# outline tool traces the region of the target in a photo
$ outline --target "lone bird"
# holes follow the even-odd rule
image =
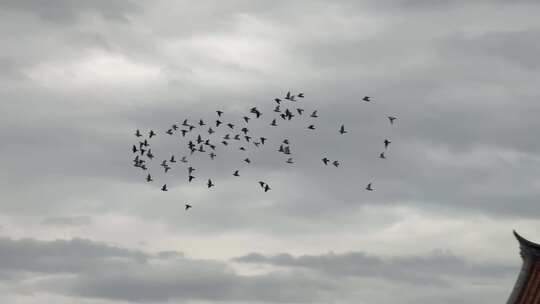
[[[370,100],[371,97],[367,96],[364,96],[364,98],[362,100],[366,102],[371,102],[371,98]]]
[[[305,93],[302,92],[298,93],[297,97],[298,96],[300,98],[304,98],[304,94]]]
[[[315,126],[314,125],[310,125],[309,127],[308,125],[308,129],[313,130],[315,129]]]
[[[326,165],[328,165],[329,161],[329,159],[325,157],[325,158],[322,159],[323,163]]]
[[[168,191],[167,186],[165,183],[161,188],[162,191]]]
[[[371,191],[375,190],[372,188],[372,183],[370,183],[366,186],[366,190]]]
[[[149,138],[151,138],[157,134],[152,130],[150,130],[149,134]]]
[[[208,179],[207,186],[209,188],[213,187],[214,185],[211,180],[212,179]]]
[[[317,112],[317,110],[313,111],[313,112],[310,116],[310,117],[315,118],[317,118],[318,117]]]
[[[199,120],[199,125],[202,126],[206,125],[202,119]]]
[[[185,205],[185,209],[186,211],[191,208],[193,207],[191,205],[186,203]]]
[[[233,174],[233,176],[237,176],[235,177],[241,176],[239,174],[239,170],[236,170]]]
[[[221,116],[223,113],[224,112],[219,110],[217,111],[216,112],[218,116],[218,117],[222,117]]]
[[[341,125],[340,130],[339,128],[339,133],[342,134],[348,133],[347,132],[344,127],[344,125]]]
[[[271,189],[268,184],[265,184],[264,187],[264,192],[267,192]]]
[[[250,159],[248,158],[244,159],[245,162],[249,164],[250,163],[251,163]]]
[[[392,142],[387,139],[385,139],[384,142],[385,149],[387,149],[388,145]]]
[[[388,116],[388,118],[391,124],[395,123],[394,122],[395,119],[396,121],[397,117],[393,116]]]
[[[191,175],[189,175],[188,178],[188,182],[191,182],[195,177]]]

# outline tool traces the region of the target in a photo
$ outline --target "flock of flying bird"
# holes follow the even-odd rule
[[[173,124],[164,134],[171,136],[178,134],[187,141],[187,150],[190,155],[209,152],[208,156],[213,160],[216,156],[215,151],[219,145],[229,148],[233,147],[232,142],[238,143],[238,149],[244,152],[249,144],[259,148],[265,145],[268,140],[266,137],[254,136],[247,127],[251,119],[260,119],[263,114],[257,107],[252,107],[247,115],[242,117],[242,125],[237,124],[223,120],[223,111],[217,109],[215,122],[205,122],[202,118],[197,122],[190,123],[187,118],[180,124]],[[278,127],[278,120],[289,121],[296,117],[307,116],[311,119],[319,118],[318,111],[314,110],[308,115],[305,109],[298,107],[298,100],[305,98],[302,92],[293,95],[290,91],[282,98],[275,98],[275,107],[273,111],[277,116],[271,119],[269,126]],[[140,141],[132,146],[132,152],[135,156],[133,166],[147,172],[151,161],[155,158],[149,141],[158,134],[153,130],[149,131],[146,139],[138,128],[134,134]],[[196,170],[190,163],[188,156],[184,155],[177,159],[174,154],[170,157],[161,161],[160,165],[166,174],[171,169],[172,164],[180,162],[187,165],[187,179],[189,184],[197,177],[193,174]],[[279,143],[277,151],[285,155],[287,164],[293,164],[290,140],[286,138]],[[338,168],[341,163],[337,160],[331,160],[324,156],[321,160],[324,165],[332,165]],[[262,191],[267,192],[272,189],[267,182],[259,181],[258,183]],[[218,129],[225,130],[226,134],[218,140],[214,136]],[[342,135],[348,133],[343,124],[336,131]],[[385,152],[392,142],[386,138],[383,142]],[[206,183],[207,188],[211,188],[215,186],[214,182],[209,178]],[[387,116],[390,124],[394,124],[397,116]],[[146,176],[146,182],[154,182],[153,178],[149,172]],[[371,182],[364,189],[368,191],[375,191]],[[371,97],[364,96],[362,102],[372,102]],[[236,177],[241,176],[238,169],[231,174]],[[167,184],[162,184],[161,191],[168,191]],[[379,154],[379,159],[386,159],[384,151]],[[242,160],[247,164],[252,163],[249,157]],[[309,124],[307,129],[314,130],[315,124]],[[189,204],[185,203],[185,211],[193,207]],[[197,129],[201,132],[193,132]]]

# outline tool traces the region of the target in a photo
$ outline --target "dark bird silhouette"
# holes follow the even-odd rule
[[[150,174],[148,174],[146,178],[147,183],[148,182],[152,182],[153,180]]]
[[[310,125],[309,127],[308,125],[308,129],[314,130],[315,128],[315,126],[314,125]]]
[[[344,125],[341,125],[340,130],[339,128],[339,133],[342,134],[348,133],[347,132],[344,127]]]
[[[170,129],[166,131],[166,134],[173,135],[173,131],[174,130]]]
[[[280,113],[281,112],[280,107],[278,104],[274,109],[273,111],[277,113]]]
[[[385,149],[387,149],[388,145],[392,142],[387,139],[385,139],[384,142]]]
[[[151,149],[149,149],[147,153],[147,157],[150,159],[153,159],[154,157],[154,156],[151,151]]]
[[[249,136],[244,136],[245,139],[248,143],[250,141],[251,137]]]
[[[288,158],[286,162],[286,163],[291,164],[295,163],[293,162],[293,158]]]
[[[180,161],[183,163],[187,163],[188,161],[187,162],[187,157],[185,156],[183,156]]]
[[[157,134],[152,130],[150,130],[149,134],[149,138],[151,138]]]
[[[228,134],[226,134],[223,138],[223,139],[228,140],[230,139],[230,135]]]
[[[259,183],[262,188],[264,188],[264,187],[266,183],[262,181],[257,182]]]
[[[285,97],[285,99],[290,100],[291,99],[291,95],[290,91],[288,91]]]
[[[335,160],[332,164],[336,167],[338,167],[340,165],[339,161]]]
[[[254,145],[258,148],[260,144],[259,142],[253,142]]]
[[[133,144],[132,148],[132,152],[135,153],[139,152],[138,151],[135,144],[134,146]]]
[[[279,105],[281,103],[281,99],[277,98],[275,98],[274,101]]]
[[[186,203],[185,205],[185,209],[186,211],[191,208],[193,207],[191,205]]]
[[[189,126],[188,121],[188,119],[185,119],[182,124],[184,126]]]
[[[201,135],[198,135],[197,138],[197,143],[199,144],[203,142]]]
[[[216,120],[216,127],[219,127],[222,123],[220,120]]]
[[[382,152],[379,154],[379,158],[384,159],[386,159],[384,152]]]
[[[193,131],[191,130],[195,129],[195,126],[191,125],[189,125],[189,131]]]
[[[137,137],[141,137],[142,136],[139,129],[137,129],[135,133],[136,138]]]
[[[264,145],[264,144],[267,139],[264,137],[260,137],[261,144]]]
[[[302,115],[304,111],[304,109],[298,108],[296,109],[299,115]]]
[[[146,152],[146,150],[141,148],[140,150],[140,154],[141,156],[145,154],[144,153]]]
[[[202,126],[206,125],[202,119],[199,120],[199,125]]]
[[[178,130],[178,126],[175,124],[172,125],[173,130]]]
[[[215,153],[211,152],[209,155],[212,160],[214,160],[214,159],[216,155]]]
[[[185,136],[188,131],[183,129],[181,130],[182,136],[182,137],[186,137]]]
[[[242,140],[240,138],[240,134],[236,134],[233,139],[236,140]]]
[[[236,177],[241,176],[239,174],[239,170],[236,170],[233,174],[233,176],[238,176]]]
[[[248,128],[244,127],[240,130],[245,134],[246,136],[249,131]]]
[[[169,161],[172,163],[176,163],[176,161],[174,157],[174,155],[172,155]]]
[[[370,183],[366,186],[366,190],[371,191],[375,190],[372,188],[372,183]]]
[[[164,168],[165,173],[167,173],[171,168],[172,167],[166,166]]]
[[[271,189],[268,184],[265,184],[264,187],[264,192],[267,192]]]
[[[284,139],[283,142],[283,143],[288,145],[289,144],[289,140],[288,139]]]
[[[230,129],[233,129],[234,128],[234,124],[230,123],[228,123],[227,126],[229,126]]]
[[[213,187],[214,185],[211,180],[212,179],[208,179],[207,186],[209,188]]]
[[[276,119],[273,119],[270,125],[273,126],[277,126],[276,121]]]
[[[189,175],[188,178],[188,182],[191,182],[195,177],[191,175]]]
[[[149,146],[149,144],[147,140],[145,139],[143,143],[144,146],[147,147]]]
[[[189,168],[188,166],[188,173],[190,174],[195,171],[195,168],[194,168],[190,166]]]
[[[161,188],[162,191],[168,191],[167,186],[165,183]]]
[[[318,110],[313,111],[311,115],[310,116],[310,117],[315,118],[317,118],[318,117],[317,112],[317,111]]]
[[[212,134],[216,132],[211,128],[209,128],[208,131],[209,134]]]
[[[395,119],[396,121],[397,117],[393,116],[388,116],[388,118],[391,124],[395,123],[394,122]]]
[[[325,158],[322,159],[323,163],[326,165],[328,165],[329,161],[329,159],[325,157]]]
[[[197,150],[200,152],[206,152],[203,147],[203,145],[200,145],[199,149]]]
[[[362,100],[366,102],[370,102],[372,100],[369,98],[372,98],[368,96],[364,96],[364,98]]]
[[[251,163],[250,159],[248,158],[244,159],[245,162],[249,164],[250,163]]]
[[[228,142],[226,141],[222,141],[222,144],[226,146],[228,145]]]
[[[222,117],[221,116],[223,113],[224,112],[219,110],[217,111],[216,112],[218,116],[218,117]]]
[[[246,150],[242,145],[239,149],[243,151],[247,151]]]
[[[297,96],[300,98],[304,98],[304,93],[300,92],[300,94],[299,92]]]
[[[161,164],[159,165],[163,167],[167,166],[167,160],[163,160]]]
[[[284,147],[284,154],[288,155],[291,154],[290,149],[290,148],[291,147],[288,146]]]
[[[285,150],[284,151],[284,146],[282,145],[281,144],[278,150],[278,152],[284,152]]]
[[[250,118],[246,116],[244,116],[243,119],[246,123],[248,123]]]
[[[255,107],[254,107],[250,109],[250,112],[256,115],[256,118],[258,118],[263,114]]]

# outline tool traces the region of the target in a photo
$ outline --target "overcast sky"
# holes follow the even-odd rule
[[[0,302],[17,304],[52,303],[112,304],[129,303],[364,303],[368,304],[481,303],[506,302],[522,264],[512,228],[533,241],[540,241],[540,143],[538,139],[540,104],[540,25],[538,1],[466,0],[264,1],[68,1],[0,1],[0,139]],[[189,158],[197,169],[195,182],[187,184],[184,164],[176,164],[166,176],[156,163],[172,155],[187,155],[180,136],[163,134],[174,123],[202,118],[212,123],[218,109],[225,111],[223,121],[236,123],[255,106],[263,112],[261,119],[249,121],[252,132],[269,138],[264,148],[248,150],[252,164],[243,163],[243,151],[226,152],[221,144],[212,162],[204,154]],[[318,110],[319,119],[299,117],[270,130],[274,98],[289,92],[304,92],[306,98],[286,106]],[[159,134],[152,139],[154,183],[145,183],[145,172],[132,166],[131,146],[139,140],[133,134],[138,127],[146,135],[151,128]],[[295,164],[289,166],[275,150],[284,137],[290,140]],[[325,167],[320,158],[325,157],[342,162],[340,168]],[[385,137],[391,140],[385,160],[379,159]],[[273,189],[264,194],[256,182],[266,180]],[[208,191],[204,183],[210,177],[216,185]],[[349,132],[340,136],[337,131],[343,123]],[[388,124],[387,115],[398,116],[394,125]],[[371,103],[360,101],[365,94],[373,97]],[[162,184],[168,183],[169,192],[159,191]],[[363,190],[372,181],[375,192]],[[241,178],[230,175],[239,168]],[[185,213],[186,201],[194,207]]]

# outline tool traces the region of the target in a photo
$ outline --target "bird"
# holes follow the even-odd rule
[[[251,137],[249,136],[244,136],[245,139],[248,143],[250,141]]]
[[[199,125],[202,126],[206,125],[202,119],[199,120]]]
[[[167,186],[165,183],[161,188],[162,191],[168,191]]]
[[[230,127],[229,128],[233,129],[234,128],[234,124],[230,123],[229,123],[226,125]]]
[[[188,182],[191,182],[195,177],[191,175],[189,175],[188,178]]]
[[[286,162],[286,163],[291,164],[295,163],[293,162],[293,158],[288,158]]]
[[[236,134],[233,139],[236,140],[240,140],[240,134]]]
[[[224,140],[223,142],[222,140],[222,144],[226,146],[228,145],[228,142]]]
[[[318,110],[313,111],[311,115],[310,116],[310,117],[315,118],[317,118],[318,117],[317,112],[317,111]]]
[[[291,147],[288,146],[284,147],[284,154],[288,155],[291,154],[290,149],[290,148]]]
[[[171,168],[172,167],[166,166],[164,168],[165,173],[167,173]]]
[[[347,132],[344,127],[344,125],[341,125],[340,130],[339,128],[339,133],[342,134],[348,133]]]
[[[178,130],[178,126],[175,124],[173,124],[172,127],[173,130]]]
[[[228,140],[230,139],[230,134],[226,134],[223,138],[223,139]]]
[[[274,109],[273,111],[277,113],[280,113],[281,112],[280,107],[278,104]]]
[[[136,138],[137,137],[141,137],[142,136],[139,129],[137,129],[135,133]]]
[[[245,127],[244,126],[241,130],[246,136],[249,131],[249,129]]]
[[[150,159],[153,159],[154,157],[154,156],[151,151],[151,149],[149,149],[147,153],[147,157]]]
[[[264,192],[267,192],[271,189],[268,184],[265,184],[264,187]]]
[[[236,170],[233,174],[233,176],[238,176],[236,177],[241,176],[239,174],[239,170]]]
[[[185,206],[185,208],[186,212],[189,208],[193,208],[192,207],[191,205],[186,203]]]
[[[279,105],[281,103],[281,99],[277,98],[275,98],[274,101]]]
[[[209,188],[213,187],[214,185],[211,180],[212,179],[208,179],[207,186]]]
[[[246,151],[245,147],[241,146],[240,148],[239,146],[239,150]]]
[[[262,181],[257,182],[259,183],[262,188],[264,188],[264,186],[266,183]]]
[[[296,109],[299,115],[302,115],[304,111],[304,109],[298,108]]]
[[[243,119],[246,123],[248,123],[250,118],[251,117],[244,116]]]
[[[379,154],[379,158],[384,159],[386,159],[384,152],[382,152]]]
[[[283,142],[283,143],[288,145],[289,144],[289,140],[288,139],[284,139]]]
[[[248,158],[244,159],[245,162],[249,164],[250,163],[251,163],[250,159]]]
[[[370,183],[366,186],[366,190],[371,191],[375,190],[372,188],[372,183]]]
[[[332,164],[336,167],[338,167],[340,165],[339,161],[335,160]]]
[[[188,131],[183,129],[181,130],[182,136],[182,137],[186,137],[185,136]]]
[[[264,145],[264,144],[267,139],[264,137],[260,137],[261,144]]]
[[[190,166],[189,168],[188,166],[188,173],[190,174],[195,171],[195,168],[194,168]]]
[[[157,134],[152,130],[150,130],[149,134],[149,138],[151,138]]]
[[[372,100],[369,98],[372,98],[368,96],[364,96],[362,100],[366,102],[370,102]]]
[[[180,161],[183,163],[187,163],[187,157],[185,156],[183,156]]]
[[[223,111],[217,110],[216,112],[219,118],[220,116],[221,118],[221,116],[223,113]]]
[[[135,144],[134,146],[133,144],[132,148],[132,152],[135,153],[139,152],[138,151]]]
[[[329,161],[329,159],[325,157],[325,158],[322,159],[323,163],[326,165],[328,165]]]
[[[174,155],[172,155],[169,161],[172,163],[175,163],[176,161],[174,157]]]
[[[222,123],[220,120],[216,120],[216,127],[219,127]]]
[[[273,126],[277,126],[276,121],[276,119],[273,119],[270,125]]]
[[[310,125],[309,127],[308,125],[308,129],[314,130],[315,128],[315,126],[314,125]]]
[[[300,98],[304,98],[304,93],[300,92],[300,94],[299,92],[297,96]]]
[[[384,140],[385,150],[391,142],[392,141],[390,141],[387,139]]]
[[[391,124],[395,123],[394,122],[395,119],[396,121],[397,117],[393,116],[388,116],[388,118]]]
[[[163,160],[161,164],[159,165],[163,167],[167,166],[167,160]]]
[[[148,174],[146,178],[147,183],[148,182],[152,182],[153,180],[150,174]]]
[[[184,126],[189,126],[188,121],[188,119],[185,119],[182,124]]]
[[[209,154],[209,155],[212,160],[215,158],[216,154],[212,152]]]
[[[166,132],[166,134],[173,135],[173,130],[172,129],[168,129]]]
[[[289,100],[291,98],[291,94],[290,91],[288,92],[287,93],[285,97],[285,99]]]
[[[215,132],[211,127],[208,129],[208,133],[211,134],[215,133]]]

